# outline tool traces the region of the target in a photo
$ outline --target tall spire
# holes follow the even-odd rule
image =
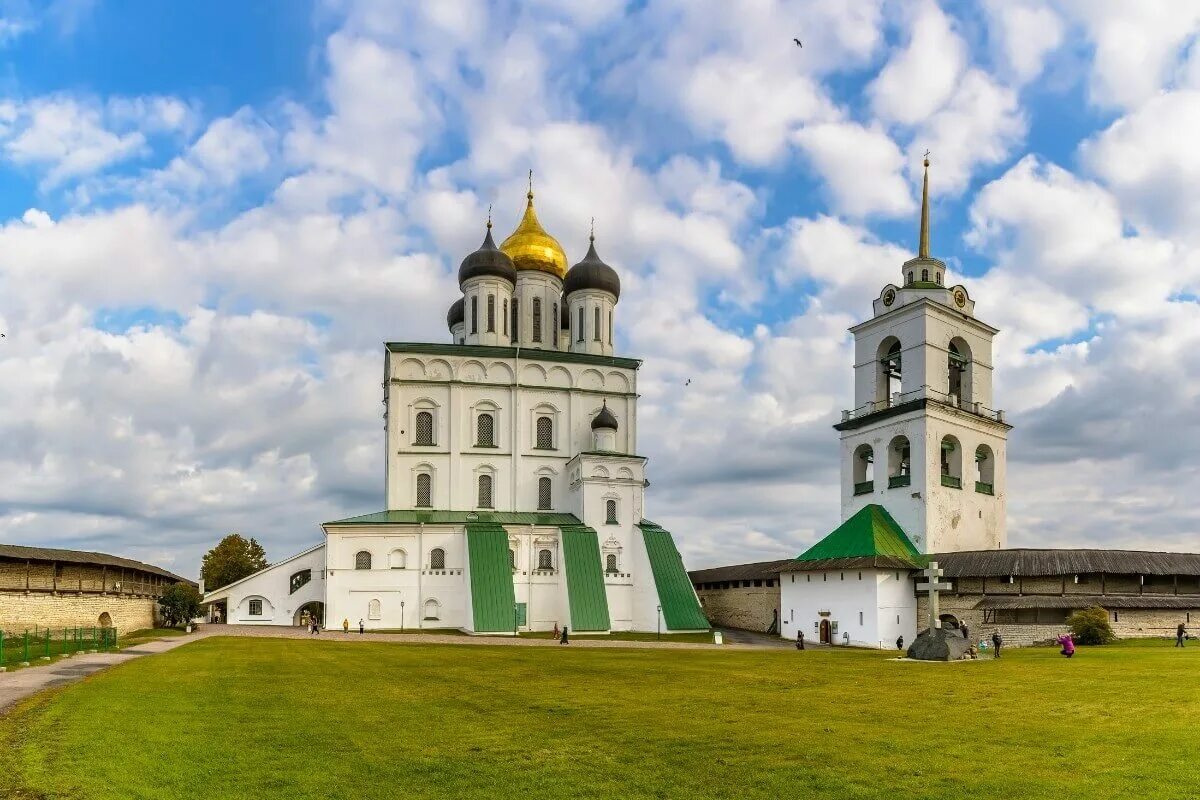
[[[930,225],[929,202],[929,175],[928,171],[930,164],[929,153],[927,149],[924,160],[924,172],[920,228],[918,257],[924,259],[930,258]]]

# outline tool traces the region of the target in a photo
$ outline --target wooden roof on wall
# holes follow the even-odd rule
[[[1054,576],[1095,573],[1155,575],[1189,575],[1200,576],[1200,554],[1098,549],[1004,549],[936,554],[928,557],[935,560],[947,578],[966,577],[1021,577]]]
[[[125,558],[102,553],[52,548],[45,548],[16,545],[0,544],[0,559],[12,560],[88,564],[136,570],[161,576],[177,582],[195,583],[156,566]]]

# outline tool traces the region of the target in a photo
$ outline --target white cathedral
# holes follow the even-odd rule
[[[299,625],[309,618],[377,630],[448,629],[491,634],[566,627],[578,632],[707,630],[709,626],[670,533],[643,517],[646,458],[637,454],[637,376],[640,360],[614,356],[614,317],[621,290],[617,272],[598,257],[593,240],[585,257],[569,269],[564,249],[538,222],[530,189],[524,214],[515,231],[497,248],[489,220],[483,246],[463,259],[458,274],[462,294],[446,317],[453,343],[387,343],[382,386],[386,421],[386,511],[325,523],[323,543],[204,596],[213,618],[230,624]]]

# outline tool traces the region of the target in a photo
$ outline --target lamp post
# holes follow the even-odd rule
[[[401,633],[405,632],[404,631],[405,617],[404,618],[405,601],[401,600],[401,608],[402,612],[401,617]]]
[[[656,639],[661,642],[661,612],[662,610],[661,605],[657,606],[656,621]]]

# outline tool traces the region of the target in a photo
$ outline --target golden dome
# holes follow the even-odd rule
[[[518,271],[527,270],[538,270],[554,275],[561,280],[565,277],[568,266],[566,255],[558,241],[544,230],[537,219],[533,204],[533,194],[532,189],[527,195],[527,207],[519,224],[512,234],[505,239],[500,246],[500,250],[510,257]]]

